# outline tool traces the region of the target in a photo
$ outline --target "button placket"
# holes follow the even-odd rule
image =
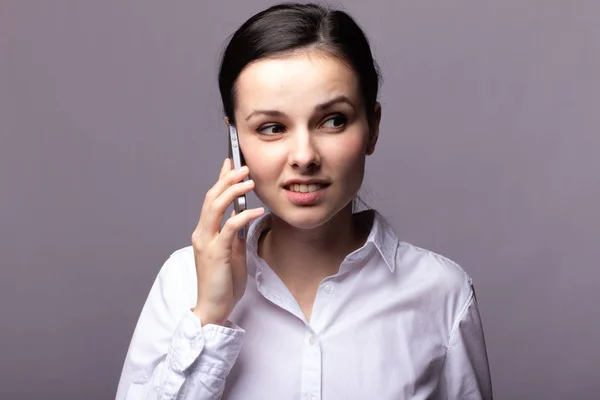
[[[322,355],[318,335],[310,328],[307,329],[306,340],[303,353],[301,388],[303,399],[316,400],[320,399],[322,380],[322,371],[321,367],[322,361]]]

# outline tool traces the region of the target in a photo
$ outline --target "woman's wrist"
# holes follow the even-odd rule
[[[200,307],[196,306],[191,312],[199,319],[202,326],[209,325],[217,325],[227,327],[229,327],[229,324],[227,320],[227,317],[223,317],[215,315],[211,313],[204,312]]]

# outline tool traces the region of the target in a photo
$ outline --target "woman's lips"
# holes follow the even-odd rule
[[[311,205],[317,203],[323,196],[325,192],[330,185],[329,184],[305,185],[301,185],[293,184],[284,187],[284,191],[289,200],[293,203],[300,205]],[[308,191],[296,191],[299,190],[306,190],[308,185]]]

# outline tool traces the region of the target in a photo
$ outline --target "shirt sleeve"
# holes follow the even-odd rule
[[[230,324],[231,328],[213,325],[202,326],[201,322],[190,310],[190,290],[189,279],[195,279],[195,269],[191,275],[180,258],[172,255],[162,268],[151,289],[138,320],[124,363],[116,395],[116,400],[167,399],[195,399],[204,400],[220,398],[225,386],[225,380],[237,358],[241,349],[244,333],[243,329],[234,324]]]
[[[445,362],[443,366],[438,395],[440,399],[482,400],[492,400],[493,398],[486,346],[480,317],[473,287],[471,287],[471,292],[466,304],[452,330],[450,335]]]

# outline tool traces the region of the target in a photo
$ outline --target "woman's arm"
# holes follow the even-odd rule
[[[151,289],[136,326],[122,371],[117,393],[116,400],[161,399],[218,399],[221,395],[228,375],[238,355],[241,348],[244,331],[237,326],[229,327],[210,325],[202,327],[199,318],[191,312],[190,305],[195,304],[195,296],[193,261],[191,267],[184,262],[186,249],[173,254],[165,263]]]
[[[445,362],[442,371],[437,397],[441,399],[482,400],[492,400],[492,393],[491,380],[484,336],[480,317],[473,287],[466,304],[455,323],[450,335]]]
[[[238,301],[242,298],[247,282],[246,255],[246,240],[237,236],[238,231],[263,214],[264,208],[248,209],[227,218],[221,229],[221,224],[228,206],[238,197],[246,194],[254,188],[253,180],[243,181],[250,174],[247,166],[234,171],[231,160],[225,158],[217,183],[206,193],[199,221],[192,235],[192,247],[174,253],[164,265],[151,290],[136,327],[125,362],[117,394],[117,400],[158,399],[215,399],[220,397],[225,385],[225,381],[240,351],[243,333],[239,327],[228,328],[227,319]]]

